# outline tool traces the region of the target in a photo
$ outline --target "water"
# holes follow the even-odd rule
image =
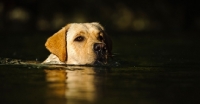
[[[161,35],[144,34],[136,35],[124,35],[112,36],[114,47],[114,54],[113,61],[107,66],[77,66],[55,65],[43,65],[38,63],[34,60],[41,61],[48,56],[48,51],[45,50],[43,45],[47,36],[36,35],[17,37],[11,40],[5,36],[0,36],[5,40],[1,44],[3,51],[1,49],[1,57],[20,58],[22,61],[29,60],[28,64],[18,64],[14,63],[10,64],[0,64],[0,104],[16,103],[25,104],[29,103],[34,104],[103,104],[131,104],[135,103],[144,104],[168,104],[199,103],[200,92],[199,88],[200,70],[199,52],[200,52],[198,36],[194,35],[190,36],[186,34],[180,35],[181,34]]]

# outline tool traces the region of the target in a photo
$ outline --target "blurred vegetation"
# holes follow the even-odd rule
[[[200,29],[200,12],[197,11],[200,9],[200,4],[195,0],[178,0],[174,1],[166,0],[120,0],[59,0],[0,0],[0,32],[22,32],[51,31],[55,31],[59,29],[63,26],[68,23],[75,22],[91,22],[96,21],[101,23],[107,30],[114,31],[162,31],[175,31],[196,30]]]

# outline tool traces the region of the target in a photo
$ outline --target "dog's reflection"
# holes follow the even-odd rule
[[[97,90],[96,85],[98,82],[98,80],[95,80],[95,76],[100,72],[105,71],[105,72],[109,69],[100,68],[96,69],[95,67],[84,67],[80,66],[82,67],[69,67],[66,69],[58,69],[60,68],[52,69],[46,69],[45,71],[46,75],[46,79],[48,83],[48,86],[47,95],[49,99],[48,99],[47,103],[50,104],[61,102],[71,103],[80,102],[94,102],[97,97],[98,93]]]

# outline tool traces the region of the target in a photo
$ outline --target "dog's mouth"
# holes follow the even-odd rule
[[[95,63],[97,64],[101,64],[102,65],[107,64],[108,58],[108,57],[107,53],[103,54],[101,53],[97,53],[97,58]]]

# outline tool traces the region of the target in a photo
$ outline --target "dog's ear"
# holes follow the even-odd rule
[[[45,44],[46,48],[52,53],[56,55],[59,59],[59,60],[63,62],[67,60],[67,43],[66,34],[70,26],[70,24],[67,25],[60,30],[52,36],[48,38]]]

